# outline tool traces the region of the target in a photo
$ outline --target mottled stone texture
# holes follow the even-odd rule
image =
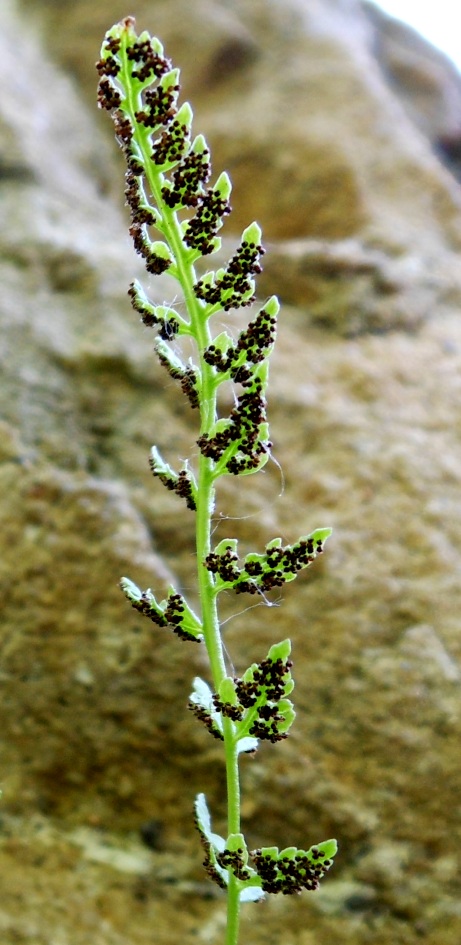
[[[259,295],[278,290],[283,301],[278,345],[272,364],[270,414],[275,462],[253,480],[224,481],[219,495],[222,514],[241,519],[219,522],[218,535],[238,535],[247,551],[280,533],[288,542],[320,525],[335,528],[323,560],[286,589],[282,607],[250,609],[226,624],[226,643],[238,673],[286,634],[293,638],[296,723],[291,739],[243,760],[244,814],[249,843],[308,844],[334,835],[341,845],[337,864],[320,894],[246,907],[242,940],[257,945],[367,945],[458,945],[461,934],[459,896],[460,796],[461,428],[461,191],[434,151],[435,136],[412,113],[385,55],[383,21],[353,0],[148,0],[127,8],[120,1],[24,2],[4,2],[0,38],[1,389],[0,442],[1,705],[0,928],[2,945],[141,945],[223,941],[223,902],[204,881],[190,814],[195,791],[206,790],[219,828],[225,807],[220,748],[185,710],[192,675],[206,671],[201,648],[158,630],[128,607],[116,586],[122,573],[161,592],[171,578],[194,599],[193,514],[150,476],[146,455],[154,441],[173,462],[196,455],[196,418],[152,357],[153,336],[139,324],[125,296],[129,281],[142,273],[126,236],[119,162],[107,117],[96,113],[94,64],[105,28],[127,12],[159,36],[182,69],[184,89],[212,146],[215,172],[228,168],[235,184],[234,213],[225,229],[226,250],[253,216],[263,224],[268,249]],[[171,300],[176,290],[165,277],[146,281],[156,300]],[[226,600],[226,616],[255,602]],[[410,45],[408,74],[417,78]],[[242,321],[228,313],[230,331]],[[400,32],[399,63],[406,58]]]

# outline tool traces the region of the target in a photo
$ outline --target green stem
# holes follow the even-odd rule
[[[144,136],[138,133],[137,142],[143,153],[147,180],[156,204],[162,215],[162,232],[168,242],[173,255],[190,320],[191,330],[197,344],[200,363],[200,393],[201,433],[209,433],[216,419],[216,389],[213,370],[203,359],[203,352],[211,340],[208,319],[204,318],[201,304],[194,295],[195,273],[194,268],[187,258],[176,214],[164,204],[161,194],[160,174],[153,167],[146,150]],[[203,564],[211,549],[211,529],[215,500],[214,482],[216,477],[215,461],[200,455],[197,482],[196,545],[198,582],[204,638],[210,664],[213,686],[217,691],[226,673],[226,668],[217,607],[217,599],[213,576]],[[240,793],[238,760],[233,723],[228,719],[224,719],[223,728],[227,786],[228,824],[228,834],[240,832]],[[227,913],[226,945],[238,945],[240,903],[238,881],[229,870]],[[136,135],[137,124],[134,118],[135,102],[129,103]]]
[[[181,229],[176,213],[163,202],[162,195],[162,176],[150,160],[148,136],[134,118],[138,107],[137,97],[133,93],[127,69],[124,81],[135,138],[142,155],[147,183],[162,218],[161,230],[169,245],[176,266],[177,278],[181,286],[190,321],[191,332],[196,341],[199,359],[199,369],[201,434],[210,433],[216,419],[217,411],[214,369],[204,361],[203,352],[211,341],[208,319],[204,314],[203,306],[194,293],[196,278],[194,267],[182,239]],[[203,564],[211,549],[211,530],[215,499],[216,462],[200,454],[197,481],[196,539],[197,571],[203,630],[214,688],[218,690],[223,679],[227,675],[221,636],[214,576]],[[234,727],[232,720],[223,718],[223,730],[227,788],[228,834],[240,833],[240,792],[238,758]],[[238,881],[229,869],[227,912],[226,945],[238,945],[240,903]]]
[[[240,914],[240,895],[236,879],[230,872],[227,890],[227,913],[226,936],[226,945],[237,945],[239,936]]]
[[[211,548],[211,528],[215,497],[214,483],[216,476],[216,462],[201,455],[199,460],[196,538],[198,581],[202,610],[204,636],[211,668],[214,688],[218,690],[223,678],[227,676],[218,613],[215,580],[203,563]],[[228,820],[228,835],[240,832],[240,789],[238,759],[234,728],[231,719],[223,718],[223,730],[226,772]],[[199,347],[202,387],[201,410],[201,433],[209,433],[216,417],[216,390],[212,368],[203,360],[202,353],[205,346],[201,339],[201,330],[204,326],[197,320],[195,324],[196,329],[194,333]],[[238,945],[240,898],[238,882],[230,869],[228,875],[226,945]],[[190,310],[191,322],[194,323],[194,312]]]
[[[226,669],[220,629],[214,578],[203,563],[211,548],[211,527],[215,493],[214,484],[216,463],[201,455],[199,462],[196,523],[196,538],[198,581],[202,611],[203,631],[212,673],[214,687],[217,691],[226,674]],[[233,722],[223,717],[223,732],[226,770],[228,821],[228,835],[240,832],[240,787],[237,749]],[[227,912],[226,945],[238,945],[240,903],[238,881],[229,869],[227,892]],[[216,414],[216,393],[211,369],[201,357],[202,394],[202,432],[209,432]],[[199,349],[200,355],[204,349],[202,344]],[[199,329],[197,324],[197,337]]]
[[[240,790],[238,756],[232,721],[228,719],[223,719],[223,728],[226,765],[228,818],[228,834],[240,833]],[[227,893],[227,912],[226,945],[237,945],[239,934],[240,902],[240,893],[237,880],[229,869]]]
[[[197,496],[196,537],[198,580],[202,611],[203,631],[212,673],[214,687],[217,691],[226,673],[223,646],[220,629],[214,578],[203,563],[211,548],[211,526],[215,495],[214,483],[215,473],[215,462],[201,455],[199,463]],[[233,722],[223,717],[223,730],[227,785],[228,835],[240,832],[240,787],[237,749]],[[201,358],[202,397],[201,401],[202,423],[202,432],[209,432],[215,418],[216,408],[216,394],[211,367]],[[229,869],[227,892],[227,912],[226,945],[238,945],[240,903],[238,881]],[[200,325],[196,324],[195,338],[199,336]],[[203,352],[204,346],[200,344],[199,353]],[[191,310],[191,322],[194,315]]]

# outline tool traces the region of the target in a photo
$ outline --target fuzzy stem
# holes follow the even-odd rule
[[[214,481],[216,462],[201,455],[199,465],[198,477],[196,525],[196,538],[198,581],[201,602],[203,629],[215,690],[219,690],[220,683],[226,675],[226,671],[217,605],[214,577],[203,564],[211,549],[211,527],[215,496]],[[232,720],[223,718],[223,729],[227,788],[228,834],[240,832],[240,787],[237,748]],[[203,398],[201,402],[202,422],[201,433],[208,433],[215,419],[216,407],[216,392],[211,368],[201,356],[206,344],[199,342]],[[238,945],[240,903],[238,883],[233,873],[229,870],[227,893],[227,912],[226,945]],[[196,339],[208,328],[208,323],[196,323]],[[189,312],[193,323],[195,313],[192,306]]]
[[[240,793],[239,770],[237,748],[234,735],[233,724],[230,719],[223,719],[223,729],[226,765],[228,818],[228,834],[240,833]],[[229,869],[227,892],[227,914],[226,945],[237,945],[239,932],[240,904],[240,894],[236,878]]]
[[[214,370],[203,360],[203,353],[211,340],[208,319],[203,317],[203,306],[194,293],[196,278],[194,267],[185,257],[180,226],[175,212],[165,204],[162,198],[160,177],[147,153],[145,138],[134,118],[137,106],[132,96],[129,103],[135,138],[144,158],[144,167],[149,188],[162,215],[162,230],[172,252],[190,321],[191,332],[196,341],[199,359],[201,395],[200,400],[201,434],[209,434],[216,419],[216,386],[214,382]],[[211,529],[215,500],[215,461],[200,454],[197,483],[196,538],[197,572],[203,631],[214,687],[217,692],[226,674],[226,670],[217,605],[214,577],[203,563],[211,550]],[[240,829],[240,788],[237,750],[233,723],[228,719],[224,719],[223,729],[227,787],[228,833],[238,833]],[[226,945],[238,945],[240,903],[238,881],[229,869],[227,912]],[[129,91],[130,83],[126,76],[125,86]]]

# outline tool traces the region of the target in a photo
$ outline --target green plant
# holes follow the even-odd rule
[[[153,304],[137,281],[130,286],[129,295],[144,324],[155,328],[157,356],[200,417],[197,469],[186,462],[180,471],[173,470],[154,445],[150,458],[151,470],[167,489],[174,490],[196,517],[196,544],[199,615],[194,612],[182,594],[171,587],[165,600],[158,601],[150,589],[142,592],[129,578],[122,578],[121,587],[134,608],[162,627],[170,627],[181,638],[206,644],[212,686],[197,677],[188,705],[213,736],[223,742],[227,781],[228,824],[224,838],[213,832],[204,794],[196,800],[196,822],[205,851],[205,867],[210,877],[227,891],[228,912],[226,944],[237,943],[240,902],[262,899],[266,893],[291,893],[316,889],[320,878],[331,865],[337,846],[333,839],[318,844],[305,851],[290,847],[281,851],[272,846],[249,852],[240,825],[239,754],[256,752],[260,740],[278,741],[286,737],[296,715],[289,697],[293,689],[289,639],[273,645],[261,663],[251,665],[239,679],[227,671],[217,603],[223,590],[262,596],[292,580],[321,553],[331,530],[323,527],[285,547],[277,537],[260,552],[239,557],[236,539],[225,539],[213,548],[211,543],[216,481],[224,475],[245,476],[258,472],[266,464],[271,451],[266,410],[269,359],[274,345],[279,304],[275,296],[268,299],[235,341],[227,331],[212,336],[212,316],[255,303],[254,276],[261,271],[261,230],[255,222],[246,228],[234,254],[225,266],[198,276],[195,267],[202,257],[215,255],[222,244],[217,234],[230,208],[231,183],[225,172],[210,186],[210,153],[202,134],[191,140],[192,110],[187,102],[178,109],[179,73],[165,57],[161,43],[146,32],[136,35],[134,19],[128,17],[106,33],[97,67],[100,76],[98,104],[113,113],[116,135],[128,162],[126,197],[131,213],[130,232],[150,274],[169,273],[179,284],[185,305],[185,316],[172,306]],[[227,416],[219,416],[217,393],[224,381],[235,387],[235,405]],[[187,337],[195,343],[195,361],[184,362],[178,339]],[[162,239],[150,238],[154,228]]]

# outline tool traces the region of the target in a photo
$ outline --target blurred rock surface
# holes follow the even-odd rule
[[[248,551],[279,533],[288,541],[323,524],[335,527],[323,561],[287,589],[282,608],[250,610],[227,624],[226,642],[238,673],[286,634],[293,638],[298,719],[291,739],[243,762],[245,828],[251,843],[308,844],[333,834],[341,842],[338,863],[320,894],[246,909],[242,940],[289,945],[386,943],[459,945],[460,764],[461,372],[461,189],[434,151],[434,125],[419,119],[390,78],[380,20],[353,0],[226,0],[140,0],[128,11],[121,2],[9,2],[2,9],[0,134],[1,298],[1,643],[2,765],[0,930],[3,944],[72,945],[170,944],[172,927],[183,942],[219,942],[223,933],[223,902],[204,881],[190,813],[195,791],[207,791],[218,829],[225,810],[220,751],[185,709],[192,675],[206,671],[201,650],[154,629],[127,607],[116,585],[121,574],[162,590],[172,578],[187,590],[194,584],[193,515],[149,476],[146,454],[154,441],[173,462],[195,453],[194,417],[153,358],[151,335],[138,324],[125,296],[129,281],[142,271],[128,241],[121,198],[121,171],[107,118],[96,113],[94,64],[105,28],[128,12],[161,39],[182,70],[183,87],[212,146],[215,173],[228,168],[235,184],[234,212],[226,228],[226,248],[254,216],[263,224],[268,250],[259,293],[278,291],[284,303],[271,377],[270,414],[275,461],[261,477],[220,488],[221,511],[242,520],[220,523],[218,535],[237,534]],[[150,850],[140,840],[143,823],[162,823],[160,849]],[[177,291],[167,279],[146,279],[151,294],[162,303]]]

